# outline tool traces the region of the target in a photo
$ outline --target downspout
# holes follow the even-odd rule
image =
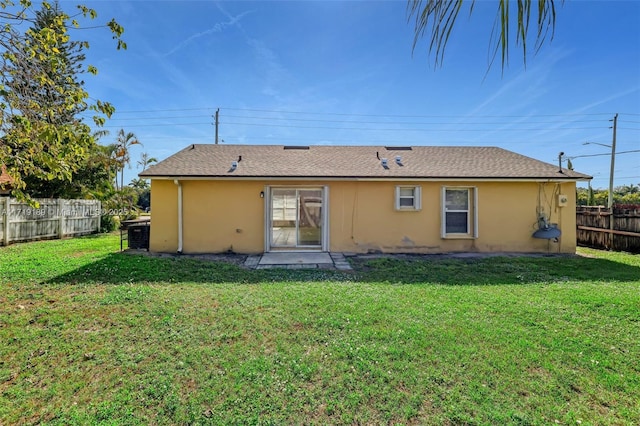
[[[182,186],[180,181],[174,178],[174,182],[178,188],[178,192],[177,196],[178,200],[178,243],[177,253],[182,255],[183,247],[183,205]]]

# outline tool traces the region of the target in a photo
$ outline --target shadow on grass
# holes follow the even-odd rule
[[[183,258],[164,258],[118,253],[113,253],[98,261],[50,279],[47,283],[85,284],[94,283],[121,284],[140,282],[244,283],[333,281],[342,282],[386,282],[404,284],[429,283],[452,285],[485,285],[542,283],[572,281],[640,281],[640,267],[603,259],[579,257],[497,257],[477,259],[450,259],[417,257],[413,259],[386,257],[375,259],[351,258],[354,271],[349,273],[319,269],[300,269],[294,270],[276,269],[249,270],[231,263]]]
[[[520,257],[496,257],[472,259],[447,259],[443,258],[431,259],[418,258],[412,259],[384,258],[367,260],[355,258],[351,264],[359,273],[360,281],[373,282],[419,283],[425,282],[454,285],[486,285],[543,283],[573,281],[640,281],[640,267],[598,258],[588,258],[576,256],[532,257],[524,256]]]
[[[121,253],[112,253],[100,260],[86,265],[61,275],[51,278],[48,283],[84,284],[93,283],[120,284],[139,282],[166,282],[223,283],[248,283],[294,281],[348,281],[353,279],[353,275],[330,270],[316,269],[300,269],[296,270],[274,269],[249,270],[227,262],[175,257],[158,257],[142,255]]]

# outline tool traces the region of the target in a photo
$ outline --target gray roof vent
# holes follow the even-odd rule
[[[400,156],[396,156],[395,159],[396,164],[400,166],[403,166],[402,159],[402,157]]]
[[[238,166],[238,162],[236,161],[234,161],[231,163],[231,167],[228,172],[230,173],[235,171],[236,170]]]
[[[384,169],[389,169],[388,165],[388,161],[387,158],[382,158],[381,160],[381,164]]]

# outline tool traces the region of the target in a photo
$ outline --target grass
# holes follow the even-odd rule
[[[0,250],[0,424],[391,424],[636,425],[640,417],[640,256],[581,249],[578,257],[496,258],[465,260],[410,258],[353,259],[354,273],[313,270],[246,270],[231,264],[118,253],[118,236],[109,235],[15,245]]]

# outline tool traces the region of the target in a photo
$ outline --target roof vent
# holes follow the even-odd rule
[[[233,172],[237,169],[238,165],[238,162],[236,161],[234,161],[231,163],[231,167],[229,171],[228,171],[229,173]]]
[[[388,161],[387,158],[382,158],[381,160],[381,164],[384,169],[389,169],[388,165]]]
[[[396,156],[395,159],[396,164],[400,166],[403,166],[402,159],[402,157],[400,156]]]
[[[412,147],[408,146],[385,146],[385,149],[391,151],[411,151],[412,149]]]
[[[309,146],[300,146],[294,145],[292,146],[284,146],[284,149],[287,150],[309,150]]]

